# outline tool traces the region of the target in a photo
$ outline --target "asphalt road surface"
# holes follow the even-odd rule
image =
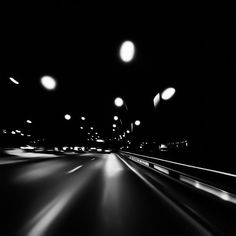
[[[236,214],[235,204],[223,201],[211,195],[197,190],[163,175],[150,170],[122,157],[115,153],[106,154],[98,153],[70,154],[65,155],[21,153],[23,155],[12,157],[0,157],[0,164],[0,235],[39,236],[56,235],[99,235],[103,236],[110,235],[209,235],[236,235],[236,228],[235,224]]]

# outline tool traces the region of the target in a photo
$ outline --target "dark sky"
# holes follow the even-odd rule
[[[77,130],[80,125],[79,119],[80,115],[84,115],[100,130],[107,134],[111,131],[112,115],[120,113],[127,122],[138,118],[143,122],[139,132],[146,138],[154,137],[165,140],[190,139],[208,149],[215,145],[219,147],[228,143],[233,144],[232,138],[234,134],[234,90],[235,68],[235,14],[229,11],[225,11],[219,6],[172,5],[168,6],[158,5],[117,3],[108,5],[90,4],[71,4],[65,3],[10,5],[2,8],[0,53],[1,59],[0,81],[1,117],[1,127],[20,126],[25,119],[31,119],[35,121],[35,128],[41,132],[50,132],[57,136],[57,130],[68,128],[63,119],[64,113],[69,113],[73,116],[69,127]],[[131,64],[124,64],[119,61],[118,52],[120,44],[127,39],[132,40],[136,46],[136,58]],[[176,87],[176,94],[172,100],[161,103],[159,109],[154,111],[152,101],[154,96],[165,88],[170,86]],[[56,91],[49,92],[40,87],[39,78],[46,74],[55,77],[59,83]],[[114,109],[113,100],[116,96],[122,96],[125,100],[129,109],[128,113]],[[20,86],[15,86],[8,81],[9,75],[20,81]]]

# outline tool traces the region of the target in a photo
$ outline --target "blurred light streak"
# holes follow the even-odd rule
[[[117,155],[111,154],[104,154],[103,156],[105,160],[104,173],[103,187],[103,191],[101,209],[101,219],[106,228],[108,228],[112,226],[113,229],[119,227],[119,219],[121,214],[122,208],[125,208],[124,203],[125,205],[125,202],[121,203],[121,198],[124,191],[124,185],[122,176],[121,171],[125,170],[122,164],[116,156]]]
[[[0,165],[14,164],[15,163],[25,162],[28,160],[0,160]]]
[[[172,200],[170,198],[160,191],[149,181],[141,174],[130,165],[118,155],[117,155],[122,162],[132,171],[145,183],[160,197],[177,211],[177,213],[178,213],[187,219],[188,219],[189,223],[193,225],[200,231],[201,231],[201,235],[213,235],[208,230],[193,217],[188,213],[180,207]]]
[[[35,148],[33,147],[28,145],[26,146],[21,146],[20,148],[24,150],[24,149],[33,150]]]
[[[56,172],[60,173],[59,171],[65,167],[65,163],[62,162],[48,161],[47,162],[33,163],[31,165],[24,168],[24,171],[18,173],[17,178],[16,176],[17,181],[22,181],[26,182],[38,180],[42,179],[43,178],[56,176],[55,175]]]
[[[5,152],[10,155],[11,155],[27,158],[41,157],[45,158],[52,157],[58,157],[57,155],[44,153],[39,153],[29,152],[25,152],[21,149],[20,148],[16,148],[14,149],[6,150]]]
[[[188,177],[184,176],[181,175],[179,178],[180,180],[193,186],[198,189],[202,190],[206,192],[216,196],[222,199],[223,200],[228,201],[232,203],[236,204],[236,195],[232,194],[220,189],[210,185],[200,182]]]
[[[106,161],[105,166],[105,174],[107,178],[115,177],[118,174],[123,170],[123,168],[117,158],[114,154],[109,154]]]
[[[149,156],[137,154],[134,154],[141,157],[145,157],[150,159],[157,160],[164,162],[173,164],[186,167],[195,169],[202,170],[210,172],[224,175],[234,177],[236,177],[236,174],[229,173],[225,172],[212,169],[205,168],[191,165],[180,163],[176,162],[163,159],[151,157]],[[125,153],[132,155],[134,153],[128,152]]]
[[[20,83],[18,81],[11,77],[9,77],[10,81],[13,82],[13,83],[18,85]]]
[[[66,211],[72,204],[75,197],[78,201],[78,196],[75,195],[82,192],[84,186],[88,185],[95,173],[95,170],[101,169],[101,163],[96,162],[87,172],[80,176],[79,181],[74,176],[59,184],[57,188],[50,191],[45,198],[45,194],[39,199],[40,201],[35,205],[39,205],[39,211],[36,211],[34,215],[31,216],[22,231],[22,235],[31,236],[43,236],[48,235],[47,231],[60,216],[63,217],[62,213]]]
[[[166,169],[162,167],[155,165],[154,164],[154,168],[166,174],[169,174],[169,170]]]
[[[33,122],[30,120],[25,121],[30,124]]]
[[[153,101],[155,109],[156,107],[157,109],[158,104],[159,106],[160,98],[160,93],[159,93],[154,97]]]
[[[96,142],[99,142],[104,143],[105,141],[101,139],[97,139]]]
[[[83,165],[79,165],[79,166],[69,171],[68,170],[68,174],[73,173],[74,172],[82,167],[83,167]]]

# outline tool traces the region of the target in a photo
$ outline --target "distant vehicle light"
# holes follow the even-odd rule
[[[29,124],[31,124],[33,122],[30,120],[25,121]]]
[[[173,97],[173,96],[175,93],[175,89],[171,87],[166,89],[162,92],[161,97],[163,100],[168,100]]]
[[[116,126],[116,124],[111,125],[115,128]]]
[[[11,134],[15,135],[17,133],[14,131],[12,131]]]
[[[57,85],[56,81],[53,77],[49,76],[44,76],[41,78],[41,82],[42,86],[48,90],[53,90],[55,89]]]
[[[84,120],[85,120],[85,117],[82,116],[81,119]]]
[[[135,53],[135,46],[133,42],[129,41],[124,41],[126,42],[123,42],[120,48],[120,52],[119,53],[120,57],[123,62],[127,63],[133,60]]]
[[[119,107],[123,106],[124,102],[122,98],[118,97],[116,98],[115,98],[114,102],[115,106]]]
[[[115,121],[118,120],[118,116],[114,116],[113,118]]]
[[[136,120],[135,123],[136,126],[139,126],[141,124],[140,120]]]

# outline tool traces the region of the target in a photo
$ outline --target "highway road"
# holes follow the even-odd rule
[[[212,195],[191,187],[183,182],[175,180],[168,176],[151,170],[127,159],[116,153],[105,154],[101,153],[89,153],[77,154],[73,153],[55,154],[32,153],[15,150],[15,156],[1,156],[0,161],[0,184],[1,189],[0,200],[0,235],[39,236],[56,235],[116,235],[211,235],[236,235],[235,221],[236,217],[236,207],[233,203],[221,200]]]

